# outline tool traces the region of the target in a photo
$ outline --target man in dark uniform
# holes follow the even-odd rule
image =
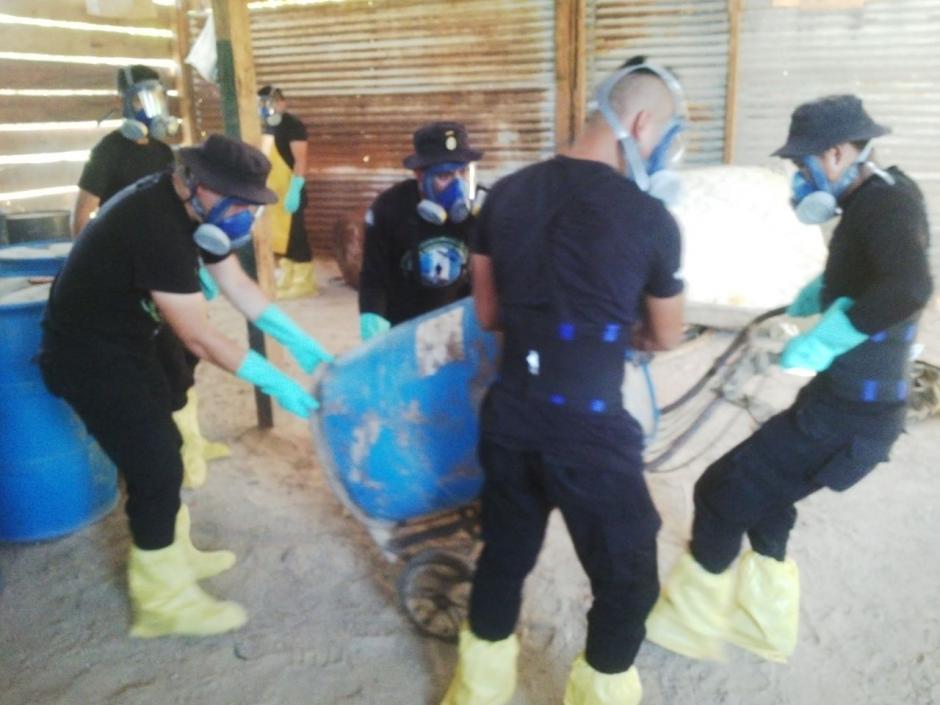
[[[768,421],[756,433],[710,466],[695,485],[695,513],[690,551],[677,563],[647,624],[650,640],[692,658],[720,658],[725,640],[773,661],[785,661],[798,643],[799,578],[796,563],[786,556],[787,540],[796,520],[795,502],[825,487],[841,492],[851,487],[887,458],[905,419],[910,349],[920,314],[932,291],[927,257],[928,225],[923,196],[915,183],[897,168],[882,170],[869,159],[871,140],[889,132],[870,118],[857,97],[843,94],[800,105],[793,113],[787,143],[773,154],[796,163],[792,200],[800,220],[819,224],[842,214],[830,243],[824,274],[805,287],[788,311],[795,316],[823,315],[816,325],[789,342],[781,358],[782,367],[815,375],[790,408]],[[732,570],[745,533],[751,546]]]
[[[636,420],[623,409],[624,352],[633,345],[659,350],[677,344],[682,327],[679,230],[675,221],[654,193],[671,179],[666,167],[682,125],[683,93],[671,73],[641,61],[631,61],[606,80],[598,90],[598,108],[572,146],[553,159],[520,170],[496,183],[481,210],[471,263],[475,308],[484,327],[505,332],[500,372],[482,405],[479,453],[485,476],[482,498],[483,549],[473,582],[468,626],[460,632],[458,667],[442,704],[446,705],[502,705],[510,700],[515,685],[518,642],[514,634],[524,579],[536,563],[551,509],[560,509],[593,592],[585,651],[572,666],[564,698],[565,705],[637,705],[642,689],[633,662],[644,636],[644,621],[657,596],[656,536],[660,523],[643,478],[643,434]]]
[[[79,193],[72,211],[71,228],[73,237],[77,236],[94,212],[111,197],[130,184],[143,177],[170,167],[174,161],[173,151],[161,139],[176,131],[176,121],[168,115],[164,93],[159,74],[147,66],[133,65],[117,70],[117,91],[122,99],[123,123],[118,129],[108,134],[93,148],[79,180]]]
[[[117,75],[118,92],[122,98],[124,121],[119,129],[106,136],[93,149],[79,180],[79,194],[74,207],[71,225],[73,237],[79,234],[95,211],[123,189],[145,176],[170,169],[174,163],[173,151],[160,139],[176,132],[177,119],[168,115],[164,91],[158,74],[148,66],[134,65],[119,69]],[[184,486],[194,488],[204,484],[207,474],[207,461],[228,456],[230,451],[227,445],[206,440],[201,433],[198,418],[198,399],[195,389],[194,369],[199,359],[188,352],[168,327],[163,327],[158,334],[156,342],[161,363],[171,385],[174,417],[183,439]],[[202,268],[199,273],[208,297],[213,295],[214,284]]]
[[[154,337],[167,324],[192,353],[260,387],[290,411],[305,418],[318,404],[303,388],[256,353],[224,337],[209,323],[197,271],[203,259],[222,291],[236,309],[286,346],[307,373],[330,356],[264,296],[229,251],[248,242],[256,207],[277,200],[264,184],[271,165],[257,149],[215,134],[201,146],[180,149],[181,168],[141,179],[109,201],[83,230],[51,290],[45,317],[40,365],[49,391],[67,400],[121,473],[128,489],[126,508],[133,540],[128,568],[128,584],[134,615],[132,635],[146,638],[168,634],[215,634],[240,627],[247,619],[240,605],[213,600],[195,582],[232,567],[236,558],[230,551],[199,552],[189,542],[189,514],[179,501],[183,469],[180,454],[181,436],[171,417],[173,391],[159,360]]]
[[[464,125],[454,122],[435,122],[419,128],[413,135],[415,152],[403,160],[404,167],[414,170],[414,178],[401,181],[378,196],[366,215],[364,255],[359,288],[360,325],[362,339],[367,340],[397,324],[453,302],[470,294],[467,267],[469,237],[474,220],[471,187],[468,180],[471,163],[479,160],[484,154],[472,148]]]
[[[277,282],[277,298],[295,298],[317,293],[312,257],[304,221],[304,212],[308,203],[305,185],[308,160],[308,132],[302,121],[287,111],[287,101],[281,89],[267,84],[258,91],[259,109],[263,122],[263,132],[274,144],[263,149],[273,164],[269,185],[282,200],[282,210],[273,214],[273,248],[278,260],[280,275]]]

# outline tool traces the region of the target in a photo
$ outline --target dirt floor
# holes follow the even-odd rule
[[[197,374],[205,435],[232,444],[233,457],[212,463],[207,485],[184,495],[191,507],[197,546],[232,548],[240,558],[234,569],[205,583],[209,592],[244,603],[252,618],[241,632],[207,639],[168,638],[145,641],[129,639],[124,569],[129,537],[121,509],[74,535],[41,544],[0,546],[0,705],[183,705],[324,705],[336,703],[431,705],[439,702],[456,659],[455,646],[419,636],[399,610],[394,585],[399,568],[386,562],[363,529],[334,496],[319,468],[307,425],[278,410],[274,431],[256,431],[252,390],[247,385],[203,364]],[[940,559],[940,484],[937,480],[940,419],[915,424],[896,446],[891,462],[844,496],[824,491],[804,501],[790,550],[801,569],[803,592],[799,646],[789,665],[773,665],[736,650],[725,664],[701,664],[645,644],[637,661],[649,705],[940,705]],[[516,705],[560,703],[569,664],[582,647],[589,590],[562,524],[554,517],[540,562],[528,582],[519,632],[522,644]],[[660,544],[661,569],[667,570],[687,536],[692,483],[706,465],[755,427],[751,415],[725,404],[670,464],[680,468],[648,479],[665,521]],[[321,296],[284,305],[333,352],[356,346],[358,333],[354,292],[339,283],[333,267],[319,262]],[[667,398],[704,371],[729,337],[717,335],[656,362],[656,376]],[[785,405],[801,382],[775,371],[749,384],[754,417]],[[243,336],[244,324],[223,304],[212,304],[212,319],[230,334]],[[940,351],[940,315],[932,312],[923,341]]]

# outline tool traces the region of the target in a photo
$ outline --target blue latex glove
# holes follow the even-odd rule
[[[305,372],[310,373],[322,362],[331,362],[335,359],[314,339],[308,335],[301,329],[275,304],[271,304],[264,309],[261,316],[254,322],[256,326],[273,337],[288,349],[294,358]]]
[[[380,315],[373,313],[364,313],[360,315],[360,332],[362,341],[364,342],[369,340],[376,336],[384,333],[390,329],[391,325],[389,321]]]
[[[854,305],[854,301],[847,297],[839,297],[828,309],[818,324],[806,332],[792,339],[783,350],[780,362],[782,368],[789,369],[797,369],[821,372],[829,368],[836,358],[867,340],[868,336],[855,329],[845,313]]]
[[[290,214],[296,213],[300,205],[301,196],[301,192],[305,183],[305,179],[301,176],[293,175],[287,192],[284,198],[283,206],[285,211]]]
[[[824,284],[822,273],[801,289],[797,296],[787,309],[786,314],[793,317],[803,317],[815,315],[821,313],[822,308],[821,299]]]
[[[218,286],[205,266],[200,266],[198,270],[198,277],[202,292],[207,301],[211,301],[218,296],[219,292]]]
[[[254,350],[249,350],[236,373],[238,377],[245,380],[258,387],[265,393],[275,398],[284,409],[302,418],[309,418],[310,412],[320,407],[319,403],[294,380],[280,371]]]

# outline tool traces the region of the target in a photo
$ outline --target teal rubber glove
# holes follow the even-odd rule
[[[203,294],[207,301],[211,301],[218,296],[219,292],[218,286],[205,266],[200,266],[198,270],[198,276],[201,289]]]
[[[301,176],[293,175],[286,195],[285,196],[283,205],[284,209],[287,213],[292,214],[296,212],[300,206],[301,194],[303,187],[305,183],[305,179]]]
[[[309,418],[310,412],[319,408],[319,402],[294,380],[280,371],[254,350],[249,350],[236,372],[237,376],[260,388],[263,392],[275,398],[284,409],[302,418]]]
[[[335,358],[329,353],[314,339],[308,335],[298,326],[275,304],[271,304],[264,309],[261,316],[254,322],[257,327],[270,335],[287,348],[294,358],[305,372],[310,373],[322,362],[332,362]]]
[[[797,296],[787,309],[786,314],[792,317],[805,317],[815,315],[821,313],[822,307],[821,300],[824,283],[822,273],[801,289]]]
[[[818,324],[806,332],[792,339],[783,350],[780,363],[784,369],[796,369],[822,372],[829,368],[836,358],[867,340],[868,336],[856,330],[845,313],[854,305],[854,301],[847,297],[839,297],[828,309]]]
[[[364,313],[360,315],[360,332],[362,341],[365,342],[380,334],[384,333],[390,329],[391,325],[389,321],[380,315],[373,313]]]

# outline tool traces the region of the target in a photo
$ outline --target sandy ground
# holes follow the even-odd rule
[[[192,509],[196,545],[232,548],[240,558],[234,569],[205,583],[212,593],[244,603],[252,619],[239,633],[204,639],[169,638],[145,641],[129,639],[124,564],[129,540],[121,510],[71,536],[42,544],[0,546],[0,704],[5,705],[100,704],[323,705],[338,703],[432,705],[441,697],[456,658],[454,646],[419,636],[398,609],[393,582],[399,569],[384,560],[362,528],[333,495],[318,466],[307,425],[278,410],[274,431],[256,431],[251,389],[241,382],[203,364],[198,379],[205,435],[231,443],[233,457],[212,463],[207,486],[184,494]],[[801,567],[803,592],[799,646],[789,665],[772,665],[735,650],[726,664],[699,664],[645,644],[638,659],[647,704],[665,705],[940,705],[940,563],[936,544],[940,535],[939,420],[913,426],[897,445],[891,462],[845,496],[823,491],[803,503],[790,551]],[[562,524],[554,517],[542,556],[529,581],[519,631],[523,646],[515,705],[560,703],[569,663],[582,647],[589,590]],[[687,464],[677,471],[648,478],[664,517],[660,566],[666,570],[687,536],[692,482],[707,464],[754,427],[749,415],[725,405],[674,461]],[[354,293],[332,279],[336,271],[320,263],[321,296],[284,305],[332,351],[348,350],[358,342]],[[703,370],[728,338],[718,336],[658,361],[656,373],[663,386],[682,387]],[[778,372],[753,382],[750,389],[760,410],[783,407],[799,382]],[[241,336],[244,326],[224,304],[213,304],[212,317],[223,329]],[[933,313],[925,341],[940,349],[940,324]]]

